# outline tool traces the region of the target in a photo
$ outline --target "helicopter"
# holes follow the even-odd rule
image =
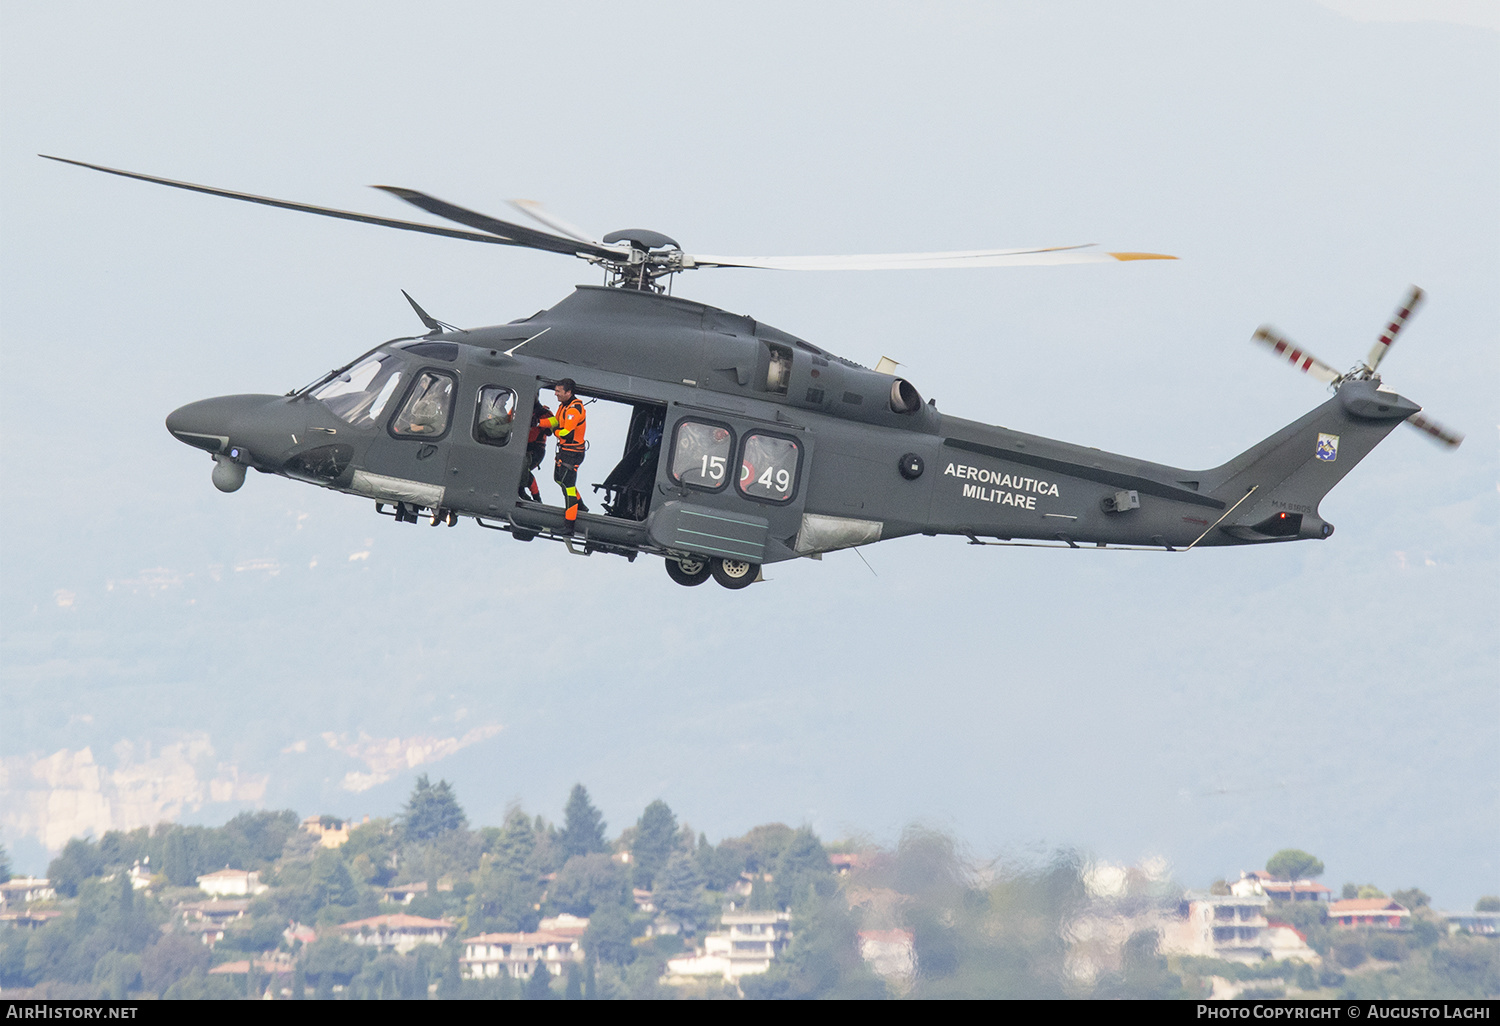
[[[268,198],[56,157],[47,158],[113,175],[257,204],[410,231],[573,256],[604,270],[602,285],[581,285],[553,307],[503,325],[465,329],[437,320],[403,292],[426,332],[389,340],[286,395],[230,395],[188,403],[165,418],[171,436],[211,455],[213,485],[227,493],[241,488],[250,469],[362,497],[399,523],[455,526],[462,517],[521,541],[554,540],[576,555],[661,556],[671,580],[692,587],[712,579],[732,590],[763,580],[764,565],[914,535],[957,535],[974,544],[1169,551],[1330,538],[1335,528],[1319,515],[1320,500],[1403,421],[1453,449],[1463,436],[1423,415],[1418,404],[1385,388],[1377,370],[1424,294],[1414,286],[1362,362],[1341,373],[1266,325],[1252,339],[1332,390],[1330,399],[1222,465],[1201,471],[1171,467],[940,413],[886,358],[870,369],[762,322],[671,294],[672,278],[693,269],[867,270],[1024,266],[1176,259],[1160,253],[1104,252],[1089,246],[830,256],[737,257],[691,254],[661,232],[630,228],[597,238],[530,201],[510,201],[546,231],[491,217],[408,188],[376,187],[461,229]],[[594,490],[602,508],[565,519],[564,509],[525,496],[528,433],[537,405],[566,380],[582,400],[618,404],[630,414],[624,449]]]

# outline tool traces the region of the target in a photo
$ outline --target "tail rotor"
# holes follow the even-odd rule
[[[1252,335],[1252,340],[1265,345],[1296,369],[1336,389],[1347,380],[1373,380],[1378,386],[1380,381],[1377,369],[1425,295],[1421,288],[1413,286],[1384,330],[1377,339],[1364,361],[1345,373],[1338,372],[1331,366],[1290,341],[1269,325],[1263,325]],[[1464,435],[1418,412],[1407,419],[1406,423],[1423,432],[1447,448],[1455,448],[1463,441]]]

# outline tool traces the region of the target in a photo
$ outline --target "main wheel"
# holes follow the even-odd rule
[[[707,560],[696,560],[689,558],[684,558],[680,560],[669,557],[664,560],[668,574],[674,582],[684,586],[695,586],[703,583],[710,578],[710,568]]]
[[[759,568],[757,564],[739,560],[723,559],[713,559],[712,564],[712,575],[724,587],[735,590],[743,588],[753,583],[758,575]]]

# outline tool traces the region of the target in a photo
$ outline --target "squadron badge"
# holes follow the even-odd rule
[[[1339,441],[1339,435],[1324,433],[1319,433],[1316,448],[1315,455],[1319,460],[1331,462],[1336,460]]]

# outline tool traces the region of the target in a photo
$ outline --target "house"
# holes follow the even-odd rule
[[[581,939],[588,929],[590,919],[566,913],[562,913],[556,916],[542,918],[539,922],[538,928],[539,932],[568,936],[574,936]]]
[[[52,900],[56,898],[56,891],[45,878],[22,877],[14,877],[0,885],[0,908],[37,901]]]
[[[1449,932],[1461,932],[1495,937],[1500,931],[1500,912],[1492,911],[1473,911],[1471,912],[1441,912],[1437,914],[1448,924]]]
[[[452,922],[403,914],[389,914],[349,922],[336,927],[337,932],[357,944],[373,946],[381,949],[392,948],[399,954],[406,954],[421,944],[441,944],[456,927]]]
[[[828,856],[830,864],[838,876],[846,876],[853,870],[858,868],[861,863],[860,856],[855,853],[833,853]]]
[[[790,913],[763,911],[731,911],[721,914],[721,931],[707,935],[697,953],[668,960],[665,981],[671,984],[681,984],[716,976],[732,983],[744,975],[764,973],[790,940]]]
[[[1271,954],[1271,944],[1267,932],[1269,924],[1264,913],[1271,900],[1264,895],[1216,895],[1188,891],[1180,905],[1177,917],[1165,923],[1162,931],[1161,950],[1166,953],[1212,957],[1241,962],[1257,962]]]
[[[566,932],[494,933],[479,935],[463,940],[464,954],[460,961],[462,976],[471,979],[496,978],[503,974],[516,978],[526,978],[541,970],[559,977],[568,963],[581,963],[584,959],[582,936],[587,927],[587,920],[581,920],[584,928],[576,929],[577,917],[567,916],[574,921]]]
[[[1410,909],[1389,898],[1356,898],[1330,902],[1327,913],[1330,923],[1344,927],[1373,927],[1388,930],[1404,930],[1410,928]]]
[[[301,822],[301,829],[317,838],[320,846],[331,849],[339,847],[349,840],[350,823],[331,816],[309,816]],[[369,823],[369,816],[364,816],[363,823]]]
[[[252,961],[256,972],[266,976],[290,973],[294,969],[290,962],[272,959],[257,958]],[[251,959],[225,962],[208,970],[208,975],[241,976],[247,975],[251,968]]]
[[[634,903],[638,911],[648,913],[656,911],[653,892],[649,890],[633,887],[632,892]]]
[[[299,942],[304,946],[312,944],[317,938],[316,933],[312,928],[294,921],[289,924],[287,929],[282,932],[283,937],[288,945],[294,948]]]
[[[1306,935],[1291,924],[1272,920],[1268,922],[1265,936],[1270,957],[1277,961],[1292,960],[1314,963],[1322,961],[1316,951],[1308,945]]]
[[[34,930],[44,925],[53,919],[63,915],[62,910],[32,910],[0,913],[0,925],[12,928]]]
[[[409,905],[416,897],[425,895],[428,889],[428,885],[426,881],[394,885],[383,888],[384,900],[390,903]]]
[[[129,872],[130,881],[133,890],[146,890],[152,885],[152,876],[149,865],[149,855],[143,860],[136,860]]]
[[[229,921],[240,918],[247,914],[251,902],[247,897],[238,899],[213,899],[205,901],[185,903],[178,906],[176,911],[182,918],[184,925],[207,924],[221,927]]]
[[[1308,879],[1293,881],[1276,880],[1266,871],[1253,871],[1248,873],[1241,871],[1241,879],[1230,885],[1231,894],[1238,896],[1263,895],[1279,902],[1310,901],[1330,901],[1331,889]]]
[[[193,936],[198,937],[201,943],[211,949],[225,937],[225,929],[223,925],[212,921],[190,923],[186,928],[186,932]]]
[[[913,977],[916,967],[913,932],[907,930],[894,929],[859,931],[858,936],[860,955],[878,976],[899,980],[909,980]]]
[[[268,886],[260,883],[258,871],[247,871],[231,869],[226,865],[225,869],[197,877],[196,881],[200,889],[209,894],[226,897],[255,895],[270,890]]]

